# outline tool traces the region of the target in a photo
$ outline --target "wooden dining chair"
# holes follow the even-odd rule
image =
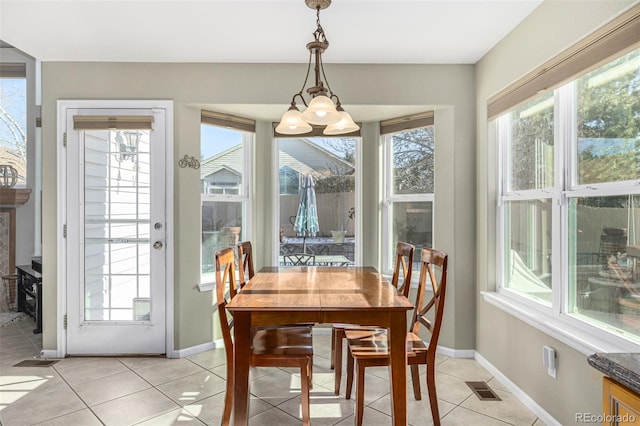
[[[254,269],[253,254],[252,245],[250,241],[243,241],[238,243],[237,249],[239,262],[238,261],[239,269],[239,285],[241,289],[245,286],[247,281],[251,279],[255,274]]]
[[[396,248],[394,272],[392,277],[391,284],[397,289],[399,294],[408,297],[411,286],[411,282],[413,266],[413,261],[415,246],[405,242],[398,242]],[[351,324],[334,324],[332,328],[331,353],[331,369],[334,369],[334,391],[337,396],[341,387],[342,364],[342,343],[345,336],[345,328],[353,328],[358,326]],[[400,274],[402,274],[402,281],[400,284]]]
[[[238,265],[242,267],[239,270],[239,286],[241,290],[251,278],[255,275],[254,269],[252,244],[251,241],[243,241],[238,243],[237,247],[239,259]],[[301,324],[291,324],[294,326],[302,326],[313,327],[315,323],[305,323]],[[278,325],[277,327],[292,326],[290,325]],[[308,332],[312,332],[311,328]]]
[[[421,250],[421,265],[419,282],[410,329],[407,336],[407,361],[410,368],[415,400],[421,400],[419,376],[419,365],[426,365],[426,380],[434,426],[440,426],[440,420],[437,399],[435,377],[435,362],[438,340],[442,326],[447,282],[447,268],[448,256],[440,251],[426,248]],[[386,329],[376,328],[345,329],[348,346],[346,398],[350,399],[353,381],[355,360],[356,384],[356,402],[355,415],[356,425],[362,425],[364,406],[364,390],[365,368],[373,366],[387,366],[390,362]],[[425,343],[419,335],[421,324],[430,332],[430,339]],[[425,304],[426,285],[427,277],[431,286],[432,294],[431,299]],[[440,270],[440,280],[436,278],[434,267]],[[433,322],[427,318],[427,314],[433,314]]]
[[[313,353],[311,327],[305,326],[288,326],[281,328],[277,327],[261,328],[252,329],[252,350],[249,362],[252,367],[299,367],[301,376],[301,398],[303,425],[310,425],[309,391],[311,380],[311,370]],[[226,389],[224,409],[221,424],[225,426],[229,424],[233,405],[234,381],[234,344],[232,336],[233,320],[226,307],[229,302],[239,291],[235,273],[235,254],[233,248],[226,248],[215,253],[216,281],[216,288],[218,311],[226,355]]]

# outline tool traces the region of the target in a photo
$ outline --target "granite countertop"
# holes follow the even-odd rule
[[[626,386],[637,393],[640,393],[640,353],[597,353],[588,357],[588,363],[593,367],[602,372],[607,376]]]

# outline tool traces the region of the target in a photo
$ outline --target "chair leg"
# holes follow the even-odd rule
[[[335,329],[333,335],[335,338],[335,344],[333,360],[334,362],[334,377],[335,375],[334,394],[339,395],[341,383],[342,365],[342,357],[343,339],[345,336],[345,331],[342,329]]]
[[[301,367],[301,401],[302,415],[303,425],[308,426],[310,425],[310,383],[311,359],[308,359],[306,364]]]
[[[413,387],[414,397],[417,400],[421,400],[421,393],[419,377],[419,366],[417,365],[412,365],[410,366],[411,370],[411,375]]]
[[[432,363],[427,363],[427,370],[426,374],[427,380],[427,386],[429,397],[430,405],[434,426],[440,426],[440,419],[437,398],[436,390],[435,371],[435,362],[430,362]]]
[[[334,369],[335,359],[335,341],[336,335],[335,337],[336,332],[335,328],[332,328],[331,335],[331,350],[330,365],[330,369],[332,370]]]
[[[233,365],[227,362],[227,367],[226,376],[227,374],[226,387],[225,400],[223,413],[221,421],[221,426],[227,426],[230,424],[230,420],[233,406],[234,382],[233,373]]]
[[[356,395],[355,421],[357,426],[361,426],[363,421],[364,401],[364,389],[365,369],[364,365],[359,361],[356,366],[357,372]]]
[[[349,350],[347,352],[347,378],[345,396],[347,400],[351,398],[353,383],[354,371],[354,358]]]

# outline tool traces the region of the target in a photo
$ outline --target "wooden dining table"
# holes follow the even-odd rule
[[[390,359],[390,378],[393,424],[406,426],[407,422],[407,379],[406,375],[407,355],[406,351],[407,311],[414,307],[404,296],[398,295],[394,287],[372,267],[313,267],[265,267],[253,276],[240,293],[235,296],[227,306],[234,318],[234,402],[233,413],[235,426],[247,425],[249,409],[249,380],[251,344],[251,328],[296,323],[342,323],[377,326],[388,328]]]

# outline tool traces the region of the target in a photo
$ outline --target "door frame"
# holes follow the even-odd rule
[[[66,208],[67,190],[66,168],[67,170],[66,148],[64,144],[64,134],[66,130],[67,109],[112,109],[116,108],[141,109],[165,109],[165,192],[166,235],[165,254],[166,261],[165,270],[166,287],[165,292],[165,351],[167,358],[178,358],[178,352],[174,350],[174,216],[173,208],[174,204],[174,186],[173,147],[174,143],[173,118],[173,101],[169,100],[57,100],[57,108],[56,154],[57,172],[57,219],[56,224],[57,244],[57,313],[56,317],[57,347],[55,354],[47,353],[53,357],[62,358],[67,355],[67,332],[64,318],[67,312],[67,262],[66,239],[63,234],[64,227],[68,213]]]

